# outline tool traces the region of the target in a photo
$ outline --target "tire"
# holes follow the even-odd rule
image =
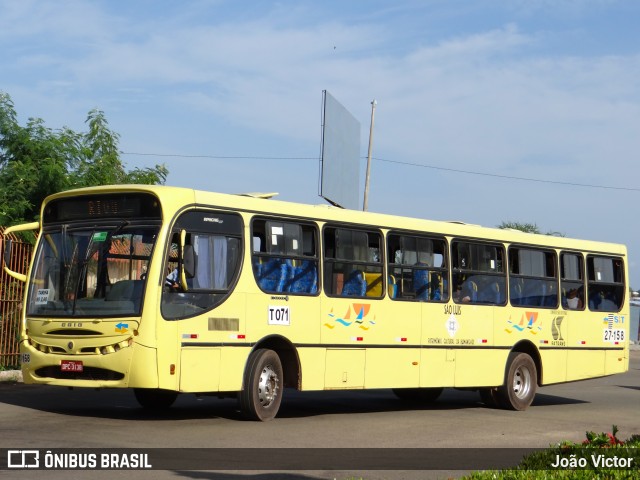
[[[527,409],[531,404],[536,394],[537,382],[537,371],[535,363],[530,356],[525,353],[511,352],[508,359],[504,385],[498,388],[497,393],[497,398],[501,406],[506,409],[521,411]]]
[[[443,388],[437,387],[439,388],[399,388],[393,389],[394,394],[399,398],[406,401],[425,403],[431,403],[437,400],[443,391]]]
[[[273,350],[263,349],[258,349],[250,355],[244,375],[243,389],[239,394],[240,409],[245,417],[252,420],[267,421],[272,420],[277,414],[282,400],[283,384],[283,369],[279,356]]]
[[[488,387],[486,388],[480,388],[479,390],[481,401],[489,408],[498,408],[500,405],[500,401],[498,395],[498,388],[494,387]]]
[[[154,410],[154,411],[167,409],[171,407],[177,398],[178,392],[169,390],[157,389],[148,389],[136,388],[134,390],[134,394],[139,404],[144,408],[148,410]]]

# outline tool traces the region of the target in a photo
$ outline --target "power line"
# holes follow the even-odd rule
[[[375,160],[391,163],[399,164],[418,167],[466,174],[483,176],[506,179],[543,183],[582,187],[606,189],[626,191],[640,191],[640,188],[622,187],[590,184],[586,184],[571,182],[532,178],[503,175],[490,173],[456,169],[408,162],[385,159],[375,158]]]
[[[640,188],[590,184],[544,179],[513,176],[484,172],[450,168],[431,165],[372,157],[373,160],[383,162],[436,170],[457,173],[513,180],[541,183],[570,186],[586,188],[593,188],[624,191],[632,191],[639,192]],[[130,152],[118,152],[123,155],[183,158],[233,159],[236,160],[319,160],[319,157],[295,157],[273,156],[239,156],[205,155],[169,154]]]

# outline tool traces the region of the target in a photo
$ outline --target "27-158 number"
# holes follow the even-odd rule
[[[603,341],[607,342],[618,341],[625,341],[625,330],[619,329],[605,329],[603,332]]]

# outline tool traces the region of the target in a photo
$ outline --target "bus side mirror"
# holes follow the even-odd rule
[[[195,275],[195,254],[193,246],[189,244],[186,244],[186,237],[187,235],[186,230],[182,229],[180,233],[180,244],[181,264],[179,275],[179,282],[182,289],[185,292],[189,290],[187,280],[187,278],[193,278]]]
[[[5,242],[3,256],[4,264],[6,268],[9,268],[11,257],[12,241],[13,240],[9,238],[5,238]]]
[[[13,244],[12,240],[9,236],[10,233],[17,232],[39,230],[39,222],[26,223],[28,224],[17,225],[7,228],[4,232],[4,250],[3,255],[4,271],[9,275],[19,281],[26,282],[27,277],[26,274],[21,274],[10,269]]]
[[[184,245],[183,256],[182,262],[185,274],[187,278],[193,278],[195,275],[195,254],[194,249],[192,245]]]

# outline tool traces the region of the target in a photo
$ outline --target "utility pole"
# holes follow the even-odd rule
[[[369,138],[368,152],[366,174],[364,193],[363,211],[368,211],[368,200],[370,177],[371,164],[372,146],[373,137],[374,119],[375,109],[378,102],[374,99],[371,103],[372,107],[371,114],[370,133]]]

